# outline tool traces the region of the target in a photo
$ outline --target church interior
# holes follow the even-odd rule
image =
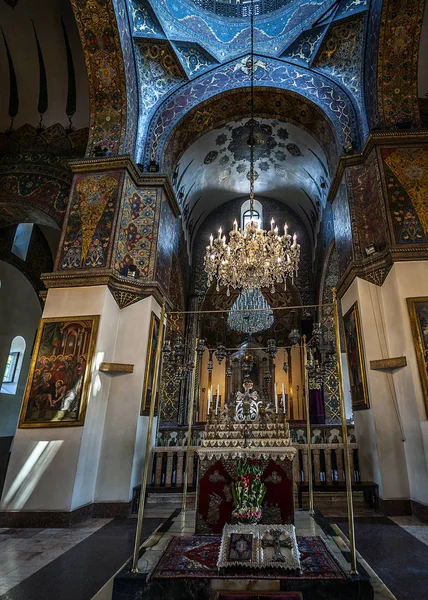
[[[424,0],[0,0],[0,373],[0,599],[11,600],[205,600],[428,600],[428,26],[428,9]]]

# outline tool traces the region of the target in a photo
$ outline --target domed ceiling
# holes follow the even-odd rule
[[[329,177],[326,158],[322,149],[310,134],[289,123],[277,120],[257,118],[254,125],[256,142],[255,149],[255,197],[262,201],[263,197],[273,198],[285,203],[299,215],[309,230],[314,231],[325,202]],[[184,229],[190,246],[199,227],[211,212],[220,205],[236,197],[249,197],[249,162],[250,156],[248,142],[250,130],[250,119],[244,119],[228,123],[201,136],[183,154],[174,172],[173,183],[182,212]]]

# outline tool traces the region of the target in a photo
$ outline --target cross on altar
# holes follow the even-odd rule
[[[293,547],[293,543],[291,539],[286,537],[285,539],[281,540],[281,532],[273,529],[265,533],[272,535],[273,540],[269,539],[265,537],[262,540],[262,545],[263,549],[270,547],[274,547],[274,554],[271,559],[271,561],[278,561],[283,562],[287,559],[285,557],[281,551],[281,547],[292,549]]]

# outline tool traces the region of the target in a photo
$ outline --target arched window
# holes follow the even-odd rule
[[[33,223],[21,223],[17,226],[15,234],[11,251],[22,260],[25,261],[31,239],[33,228]]]
[[[22,364],[26,346],[26,342],[22,336],[16,336],[12,341],[6,364],[1,387],[1,393],[12,394],[12,395],[16,394],[17,387]]]
[[[246,225],[250,220],[251,216],[250,205],[250,200],[247,200],[242,204],[241,209],[241,225],[244,229]],[[263,217],[262,206],[260,202],[254,199],[253,220],[258,220],[261,228],[263,225]]]

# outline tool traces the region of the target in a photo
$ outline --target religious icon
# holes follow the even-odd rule
[[[146,359],[146,367],[144,381],[142,401],[141,410],[141,414],[148,414],[150,408],[154,378],[154,373],[156,349],[159,335],[160,321],[158,317],[152,311],[151,316],[148,345]],[[158,388],[156,403],[158,407],[159,391],[159,385]]]
[[[415,297],[413,298],[407,298],[407,302],[410,318],[413,337],[418,365],[425,405],[428,413],[428,297]]]
[[[345,315],[343,319],[345,333],[346,351],[351,391],[352,405],[353,410],[370,409],[367,387],[363,348],[361,342],[360,325],[357,302],[355,302]]]
[[[230,535],[229,556],[229,560],[242,561],[252,561],[252,550],[253,538],[252,534],[238,533],[233,533]]]
[[[19,428],[65,426],[76,426],[83,425],[84,421],[92,369],[92,363],[99,320],[99,316],[86,316],[82,317],[53,318],[41,319],[37,335],[19,423]]]

